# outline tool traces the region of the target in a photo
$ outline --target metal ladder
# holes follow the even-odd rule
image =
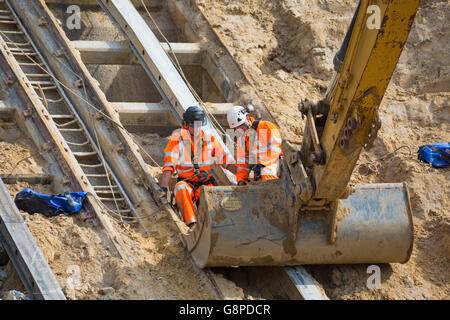
[[[68,99],[60,83],[55,81],[51,71],[46,65],[27,33],[14,13],[4,1],[0,1],[0,43],[5,51],[13,56],[20,70],[18,76],[20,75],[28,87],[33,89],[47,110],[61,137],[67,144],[70,150],[65,150],[72,153],[87,179],[87,184],[91,186],[96,198],[111,216],[123,223],[142,222],[129,198],[118,180],[103,157],[101,149],[90,134]]]

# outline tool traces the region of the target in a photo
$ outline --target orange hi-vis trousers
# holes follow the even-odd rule
[[[197,221],[194,206],[194,202],[197,202],[200,198],[200,190],[201,186],[196,189],[190,184],[186,181],[179,181],[175,186],[174,192],[175,196],[175,200],[178,208],[181,213],[186,224],[189,224]],[[215,186],[211,183],[209,184],[204,184],[204,186]]]

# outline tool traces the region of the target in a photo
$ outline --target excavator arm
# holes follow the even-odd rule
[[[316,129],[308,124],[308,138],[313,139],[313,135],[320,135],[319,150],[315,150],[313,142],[304,142],[302,161],[310,165],[315,187],[313,199],[326,199],[327,202],[344,197],[348,194],[347,186],[362,149],[373,142],[381,125],[378,110],[411,28],[420,0],[406,1],[374,1],[362,0],[359,5],[341,49],[335,56],[335,68],[338,72],[334,76],[325,98],[320,104],[328,107],[315,106],[306,102],[300,105],[300,111],[307,115],[312,108]],[[308,161],[318,152],[320,161]],[[317,117],[327,117],[324,125]]]
[[[316,103],[305,100],[300,103],[299,110],[307,117],[302,146],[299,150],[285,141],[282,146],[285,157],[280,161],[281,173],[279,180],[264,181],[245,186],[226,186],[202,188],[198,217],[200,224],[184,238],[190,252],[199,266],[285,265],[344,263],[370,263],[407,262],[411,254],[413,242],[413,224],[407,188],[405,184],[378,184],[352,187],[348,185],[362,148],[368,146],[375,138],[380,125],[380,120],[377,112],[408,36],[419,4],[419,0],[361,0],[341,48],[335,58],[335,72],[324,99]]]

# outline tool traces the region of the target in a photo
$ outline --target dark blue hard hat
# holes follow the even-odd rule
[[[204,112],[197,106],[190,106],[183,114],[183,120],[186,126],[194,126],[195,121],[196,122],[200,122],[203,124],[201,125],[206,125],[206,117]]]

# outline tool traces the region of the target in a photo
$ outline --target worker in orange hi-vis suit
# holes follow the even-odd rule
[[[198,204],[200,196],[200,186],[214,186],[215,182],[211,172],[213,163],[220,165],[234,173],[238,170],[234,164],[234,159],[230,153],[223,148],[219,141],[211,134],[204,132],[200,127],[206,124],[206,118],[204,112],[197,106],[193,106],[188,108],[183,115],[183,127],[173,132],[165,150],[165,154],[161,186],[163,193],[167,193],[169,181],[175,172],[179,175],[174,189],[174,193],[176,204],[182,215],[186,224],[191,228],[197,221],[194,206],[194,202]]]
[[[248,183],[250,171],[254,170],[254,181],[262,180],[263,181],[267,180],[278,179],[279,159],[283,154],[281,148],[282,141],[279,129],[276,125],[268,121],[256,120],[248,114],[253,111],[253,107],[250,105],[245,108],[241,106],[235,106],[231,108],[227,114],[227,118],[230,128],[234,129],[238,137],[236,155],[235,155],[237,170],[236,176],[238,185],[244,185]]]

